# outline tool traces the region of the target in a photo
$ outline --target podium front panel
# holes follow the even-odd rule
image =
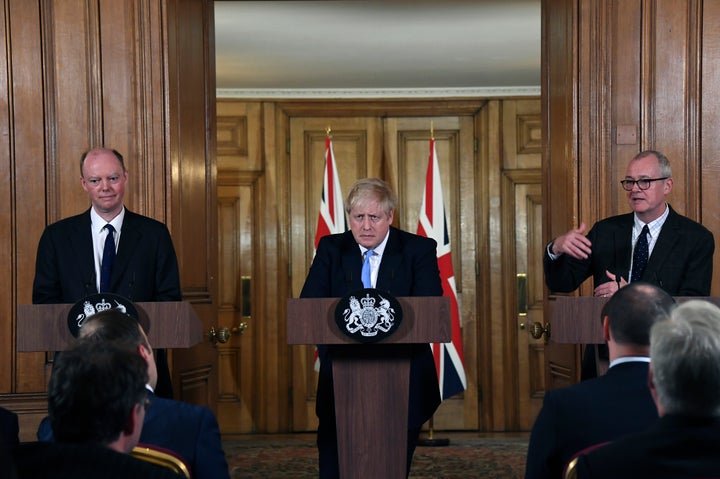
[[[73,304],[32,304],[28,305],[19,305],[17,311],[17,352],[64,351],[75,341],[67,326],[67,316]],[[140,302],[135,304],[141,316],[145,315],[150,324],[148,338],[153,348],[188,348],[203,340],[203,325],[190,303],[182,301],[176,302]]]
[[[403,310],[403,321],[395,332],[389,337],[377,344],[441,343],[451,341],[450,303],[448,297],[398,297],[397,299]],[[296,344],[352,344],[356,342],[343,333],[336,324],[334,316],[335,309],[340,300],[339,298],[290,298],[287,304],[287,343],[291,345]]]

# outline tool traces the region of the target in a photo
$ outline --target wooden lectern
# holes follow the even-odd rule
[[[342,333],[335,322],[334,315],[339,298],[323,298],[289,299],[287,306],[287,344],[324,344],[333,346],[333,376],[340,473],[341,479],[358,478],[371,478],[398,479],[406,477],[407,430],[410,364],[410,356],[404,353],[411,344],[451,342],[450,302],[448,297],[397,297],[403,311],[403,319],[397,330],[388,338],[373,344],[361,344]]]
[[[182,301],[175,302],[144,302],[134,303],[141,317],[140,322],[149,321],[148,339],[154,348],[188,348],[202,341],[203,337],[202,323],[190,303]],[[72,344],[73,338],[67,324],[67,315],[74,304],[34,304],[30,305],[19,305],[17,311],[17,352],[62,351]]]
[[[591,297],[549,296],[549,303],[550,323],[551,325],[550,338],[552,342],[570,344],[604,344],[604,340],[602,331],[601,314],[602,308],[609,298]],[[680,302],[693,299],[699,299],[708,301],[720,306],[720,297],[675,297],[676,302]]]

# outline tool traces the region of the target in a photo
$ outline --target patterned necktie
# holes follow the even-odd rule
[[[640,235],[635,245],[633,253],[633,262],[631,276],[631,282],[639,281],[647,264],[649,255],[649,250],[647,238],[647,234],[649,234],[649,229],[647,225],[645,225],[642,230]]]
[[[110,288],[110,280],[114,261],[116,253],[114,237],[114,228],[111,224],[107,224],[104,228],[106,228],[108,232],[105,240],[100,271],[100,292],[108,292]]]
[[[370,257],[376,254],[371,250],[367,250],[364,255],[364,260],[362,268],[361,278],[363,283],[364,288],[372,288],[371,274]]]

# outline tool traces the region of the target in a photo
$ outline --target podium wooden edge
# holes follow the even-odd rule
[[[560,344],[601,344],[605,342],[602,331],[601,314],[602,308],[609,298],[589,296],[572,296],[550,295],[548,299],[548,307],[550,330],[550,341]],[[677,303],[696,299],[708,301],[720,307],[720,297],[679,296],[674,298]]]
[[[73,305],[69,304],[26,304],[17,306],[16,348],[18,352],[62,351],[72,345],[75,339],[71,334],[67,325],[67,316]],[[142,316],[145,315],[150,324],[148,338],[153,348],[189,348],[201,342],[204,337],[202,322],[190,303],[186,301],[176,301],[172,302],[142,302],[134,303],[137,308],[143,322]]]
[[[396,297],[403,310],[403,320],[397,330],[390,336],[374,344],[442,343],[451,341],[452,337],[450,306],[450,298],[443,296],[417,296],[415,297]],[[335,345],[344,344],[361,344],[343,333],[335,323],[334,312],[340,298],[288,298],[287,303],[286,339],[288,345],[319,344]],[[315,326],[322,325],[322,327],[308,327],[308,318],[315,318]]]

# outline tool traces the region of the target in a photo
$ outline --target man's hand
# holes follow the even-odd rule
[[[552,253],[555,255],[567,254],[577,259],[587,259],[591,252],[591,243],[584,235],[586,228],[584,221],[577,229],[571,230],[567,233],[556,238],[553,243],[551,249]]]
[[[628,284],[626,280],[622,277],[619,277],[609,271],[606,270],[606,275],[611,281],[606,282],[596,287],[594,291],[594,295],[598,297],[610,297],[621,288]]]

